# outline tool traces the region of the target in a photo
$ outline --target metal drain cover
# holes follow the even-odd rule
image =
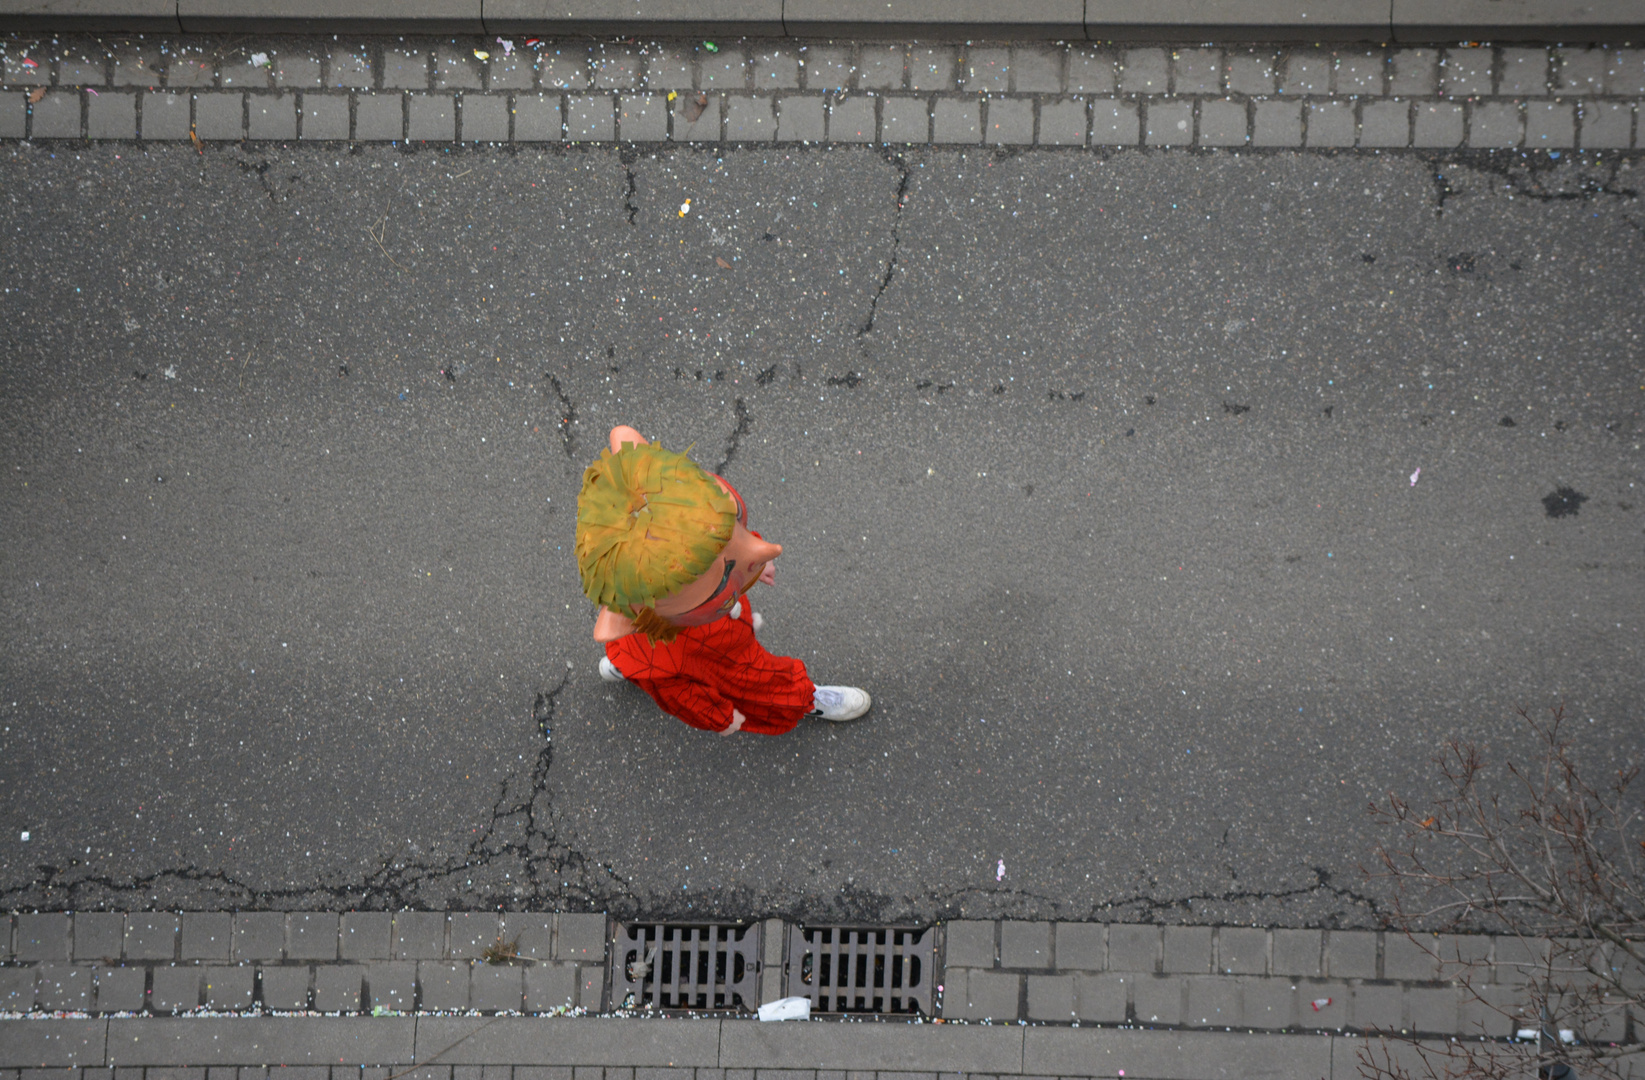
[[[936,928],[796,926],[790,932],[783,994],[810,998],[814,1013],[933,1014],[933,981],[936,970]]]
[[[752,1010],[759,1004],[758,981],[761,936],[760,925],[718,924],[635,923],[618,925],[611,953],[611,1008],[649,1008],[672,1010]]]

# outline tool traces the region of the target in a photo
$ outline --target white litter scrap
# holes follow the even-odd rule
[[[250,60],[253,67],[262,67],[269,66],[270,62],[269,54],[264,52],[258,52],[251,55]]]
[[[808,997],[788,997],[760,1006],[758,1010],[758,1019],[763,1021],[809,1020],[811,1003]]]

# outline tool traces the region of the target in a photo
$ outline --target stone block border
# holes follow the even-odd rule
[[[36,39],[14,36],[0,41],[0,139],[164,142],[384,142],[419,145],[620,143],[769,145],[797,143],[1087,148],[1480,149],[1613,152],[1641,149],[1640,103],[1645,100],[1645,47],[1227,48],[1110,47],[1014,43],[964,45],[769,41],[607,44],[562,40],[465,38],[246,41],[208,38]]]

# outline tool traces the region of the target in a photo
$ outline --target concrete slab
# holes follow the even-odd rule
[[[416,1021],[410,1018],[120,1018],[109,1020],[109,1066],[166,1066],[280,1063],[293,1064],[406,1064],[412,1062]]]
[[[1210,1076],[1235,1076],[1250,1080],[1259,1080],[1331,1075],[1332,1041],[1329,1036],[1259,1036],[1208,1032],[1120,1031],[1105,1029],[1037,1027],[1025,1030],[1021,1071],[1030,1074],[1052,1075],[1115,1076],[1122,1068],[1126,1076],[1139,1076],[1157,1080],[1197,1080]]]
[[[526,1062],[543,1065],[584,1065],[596,1061],[610,1067],[716,1067],[720,1061],[721,1021],[663,1020],[634,1023],[618,1019],[590,1018],[505,1018],[489,1024],[484,1018],[423,1017],[418,1021],[416,1036],[419,1061],[450,1046],[440,1059],[453,1065],[499,1065]],[[476,1033],[459,1044],[452,1045],[471,1032]]]
[[[730,1020],[721,1022],[719,1064],[726,1069],[778,1068],[802,1062],[819,1069],[948,1071],[985,1073],[1016,1073],[1022,1069],[1023,1028],[1008,1026],[853,1025],[850,1038],[842,1038],[840,1028],[831,1024],[769,1024]]]

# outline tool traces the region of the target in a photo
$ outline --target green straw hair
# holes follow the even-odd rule
[[[734,501],[709,474],[682,453],[668,451],[655,444],[624,444],[617,453],[603,449],[598,459],[586,469],[578,499],[575,547],[584,593],[593,603],[630,616],[683,588],[707,570],[732,536],[736,517]]]

